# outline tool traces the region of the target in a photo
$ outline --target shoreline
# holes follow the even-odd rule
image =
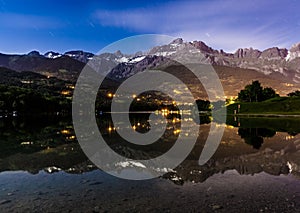
[[[213,175],[211,178],[202,183],[197,183],[187,182],[183,185],[177,185],[170,181],[162,178],[157,178],[144,181],[132,181],[115,178],[98,170],[78,175],[67,174],[62,172],[50,174],[44,172],[34,175],[20,172],[0,174],[0,185],[1,189],[0,194],[0,212],[17,212],[21,211],[40,212],[140,212],[179,212],[183,210],[190,212],[254,212],[271,212],[275,211],[286,212],[295,212],[300,211],[300,205],[298,201],[300,198],[300,189],[299,180],[290,175],[273,176],[263,172],[255,175],[240,175],[235,170],[231,170]]]
[[[237,114],[226,114],[230,116],[241,117],[291,117],[300,118],[300,114],[276,114],[272,113],[268,114],[269,113],[264,114],[258,113],[241,113]]]

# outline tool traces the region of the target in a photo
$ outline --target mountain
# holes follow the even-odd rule
[[[68,56],[79,61],[84,62],[82,63],[87,63],[88,61],[94,57],[94,55],[93,53],[85,52],[81,50],[76,50],[72,51],[68,51],[63,54],[56,52],[50,51],[45,53],[44,56],[44,57],[52,59],[58,58],[64,56]]]
[[[61,57],[62,55],[59,53],[51,51],[48,52],[43,55],[47,58],[49,58],[53,59]]]
[[[300,43],[293,45],[289,50],[284,48],[272,47],[264,50],[260,50],[251,48],[239,48],[233,53],[228,53],[222,50],[216,50],[201,41],[186,42],[181,37],[168,44],[154,47],[146,52],[139,52],[129,55],[118,51],[114,53],[105,53],[97,55],[79,50],[65,52],[63,54],[51,51],[48,52],[43,55],[36,51],[23,55],[12,55],[0,54],[0,66],[21,72],[22,71],[30,71],[62,79],[75,81],[86,63],[93,58],[96,58],[97,63],[101,65],[101,71],[105,73],[109,71],[108,77],[115,81],[121,81],[136,73],[140,72],[147,69],[159,68],[163,69],[172,64],[172,59],[180,57],[196,57],[197,62],[207,64],[213,65],[223,85],[227,96],[236,96],[238,91],[253,80],[259,80],[264,86],[273,87],[280,95],[285,95],[290,92],[299,89],[300,77]],[[197,85],[196,81],[191,80],[184,70],[178,69],[175,73],[177,77],[199,89],[201,86]]]
[[[222,50],[218,51],[208,46],[202,41],[185,42],[179,38],[166,45],[156,46],[143,55],[137,56],[140,58],[144,57],[143,59],[134,63],[129,63],[131,60],[127,58],[113,68],[109,75],[110,78],[121,81],[143,70],[156,68],[163,69],[169,65],[170,59],[184,57],[190,54],[189,57],[202,55],[202,57],[197,58],[198,62],[213,65],[222,83],[226,96],[236,96],[245,85],[249,84],[254,80],[258,80],[266,87],[272,87],[281,95],[285,95],[292,91],[299,89],[300,71],[300,45],[294,45],[290,50],[274,47],[262,51],[251,48],[240,48],[234,53],[227,53]],[[196,91],[200,97],[205,96],[203,87],[189,76],[184,69],[177,67],[172,74],[185,82]]]
[[[60,78],[66,80],[75,80],[85,65],[85,63],[81,62],[70,57],[64,55],[60,57],[52,58],[48,58],[44,56],[39,54],[36,50],[25,55],[12,55],[0,54],[0,66],[8,68],[19,72],[26,71],[30,71],[45,75],[47,76]]]
[[[64,53],[65,56],[68,56],[79,61],[84,62],[82,63],[87,63],[89,60],[93,58],[94,55],[95,54],[86,52],[78,50],[76,51],[69,51]]]
[[[181,49],[186,47],[190,45],[203,54],[206,59],[206,62],[215,65],[228,66],[230,67],[252,69],[270,76],[274,75],[278,75],[285,78],[289,82],[300,83],[300,43],[292,46],[290,50],[283,48],[274,47],[261,51],[256,49],[250,48],[242,48],[238,49],[235,53],[227,53],[222,50],[218,51],[208,46],[202,41],[185,42],[181,39],[177,39],[170,43],[171,44],[155,47],[149,52],[152,56],[153,55],[169,56],[170,57],[177,54]]]

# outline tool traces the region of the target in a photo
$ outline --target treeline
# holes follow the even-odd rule
[[[3,67],[0,67],[0,74],[1,76],[0,81],[0,85],[14,86],[22,88],[31,89],[37,91],[38,91],[43,94],[51,95],[55,96],[59,95],[62,90],[65,89],[66,85],[70,84],[72,83],[53,77],[47,76],[32,72],[28,71],[17,72]]]
[[[253,81],[252,84],[246,85],[245,88],[238,93],[238,97],[237,100],[241,102],[261,102],[270,99],[275,98],[280,96],[275,92],[275,90],[269,87],[267,87],[263,88],[260,83],[260,82],[256,80],[257,81]],[[297,90],[286,95],[289,97],[300,97],[300,91],[298,90]]]
[[[263,88],[260,83],[259,81],[253,81],[252,84],[246,85],[245,88],[238,93],[238,101],[245,102],[259,102],[267,100],[272,98],[279,97],[278,93],[277,95],[275,91],[275,90],[269,87]]]
[[[9,113],[15,111],[22,114],[43,113],[69,112],[71,111],[71,101],[63,97],[50,95],[48,94],[44,94],[32,89],[23,88],[15,86],[0,85],[0,113]]]
[[[300,97],[300,91],[298,90],[295,91],[288,94],[289,97]]]

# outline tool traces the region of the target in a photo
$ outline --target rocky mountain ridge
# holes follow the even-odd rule
[[[289,81],[296,83],[300,83],[300,43],[293,45],[290,49],[274,47],[269,48],[262,51],[257,49],[249,48],[239,48],[236,52],[232,53],[227,53],[222,50],[216,50],[210,47],[201,41],[185,42],[181,39],[177,39],[167,45],[159,46],[152,49],[148,52],[152,55],[168,56],[170,57],[174,55],[181,49],[190,45],[196,49],[206,57],[206,62],[214,65],[218,65],[239,68],[252,69],[267,75],[274,75],[279,74],[284,77]]]
[[[168,44],[154,47],[145,53],[140,52],[130,55],[123,54],[119,51],[112,53],[104,53],[98,56],[100,58],[118,63],[130,63],[132,64],[140,62],[150,55],[169,57],[177,54],[177,52],[186,47],[191,46],[196,50],[203,54],[206,59],[205,62],[214,65],[218,65],[250,69],[254,69],[267,75],[278,73],[289,78],[296,83],[300,83],[300,43],[294,44],[289,50],[285,48],[272,47],[261,51],[261,50],[251,48],[239,48],[233,53],[228,53],[222,50],[217,50],[210,47],[202,41],[185,42],[181,37]],[[85,64],[95,56],[93,53],[85,52],[81,50],[76,50],[63,53],[61,53],[50,51],[42,55],[37,50],[24,55],[10,55],[0,54],[0,66],[2,66],[19,71],[24,71],[19,68],[14,67],[10,62],[6,63],[4,62],[3,58],[11,58],[7,61],[14,61],[15,58],[28,58],[28,63],[33,63],[34,59],[29,58],[36,58],[53,59],[70,57]],[[23,67],[31,71],[35,71],[25,66]]]
[[[47,76],[51,76],[67,80],[75,81],[83,68],[87,62],[94,58],[97,64],[101,64],[101,69],[111,73],[107,76],[115,80],[120,80],[125,79],[136,73],[140,72],[144,70],[162,66],[177,57],[195,57],[197,62],[207,64],[213,65],[223,85],[225,92],[228,96],[236,95],[238,91],[253,80],[259,80],[266,86],[272,87],[283,96],[290,92],[299,89],[300,77],[300,43],[293,45],[289,50],[284,48],[272,47],[262,51],[254,48],[239,48],[235,53],[228,53],[222,50],[216,50],[201,41],[186,42],[182,38],[178,38],[166,45],[156,46],[145,52],[139,52],[129,55],[118,51],[114,53],[105,53],[98,55],[78,50],[65,52],[63,54],[51,51],[48,52],[43,55],[36,51],[23,55],[12,55],[0,54],[0,66],[19,71],[33,71]],[[178,71],[181,76],[180,70]]]

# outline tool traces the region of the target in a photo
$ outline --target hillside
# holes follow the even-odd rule
[[[75,83],[80,73],[87,62],[91,60],[94,64],[98,64],[98,69],[106,75],[105,71],[110,70],[106,83],[106,87],[112,87],[116,81],[122,81],[137,73],[142,72],[148,69],[156,69],[161,68],[177,77],[188,85],[194,93],[197,98],[205,99],[207,96],[201,84],[188,70],[181,67],[175,66],[169,62],[177,58],[196,58],[197,63],[211,64],[215,69],[220,79],[224,89],[226,98],[235,97],[241,89],[254,80],[260,81],[264,87],[270,87],[274,88],[276,92],[282,96],[299,89],[300,68],[300,44],[296,44],[289,49],[283,48],[271,47],[265,50],[258,50],[250,48],[240,48],[234,53],[228,53],[214,49],[201,41],[186,42],[179,38],[166,45],[157,46],[145,52],[139,52],[131,54],[124,54],[119,51],[112,53],[105,53],[95,56],[93,54],[82,51],[69,51],[63,54],[50,51],[42,55],[38,51],[33,51],[27,54],[21,55],[12,55],[0,54],[0,66],[32,76],[27,71],[38,73],[48,77],[49,78],[54,77]],[[2,71],[0,76],[5,75]]]
[[[262,116],[267,115],[300,115],[300,98],[298,97],[280,97],[278,98],[270,99],[263,102],[241,103],[238,103],[232,104],[227,107],[227,111],[229,115],[233,115],[235,110],[236,110],[237,114],[242,115],[257,114]],[[239,110],[238,109],[238,105],[240,105]]]
[[[51,59],[53,58],[47,58],[41,55],[34,55],[30,54],[24,55],[10,55],[0,54],[0,66],[8,68],[19,72],[28,71],[39,73],[47,76],[60,78],[66,80],[75,80],[85,65],[85,63],[79,61],[68,56],[62,56],[57,58]]]

